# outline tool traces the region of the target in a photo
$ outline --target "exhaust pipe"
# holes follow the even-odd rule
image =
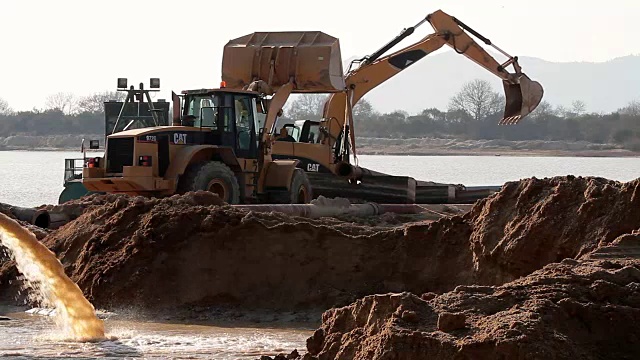
[[[507,81],[503,81],[503,85],[505,93],[506,102],[503,117],[498,124],[502,125],[511,125],[516,124],[522,119],[532,112],[540,103],[542,99],[544,91],[540,83],[532,80],[525,74],[521,73],[517,83],[511,83]]]
[[[180,114],[180,99],[176,93],[172,91],[172,126],[179,126],[181,125]]]

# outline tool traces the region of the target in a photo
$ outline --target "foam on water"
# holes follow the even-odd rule
[[[11,314],[15,320],[8,322],[0,323],[0,358],[8,356],[14,358],[52,357],[113,359],[130,358],[161,359],[209,359],[213,358],[223,360],[256,359],[263,355],[273,356],[279,353],[288,353],[294,349],[303,354],[306,340],[311,334],[311,330],[284,328],[223,327],[207,325],[199,325],[113,320],[105,320],[106,332],[105,339],[91,342],[82,342],[63,340],[51,327],[53,320],[50,316],[19,314]]]

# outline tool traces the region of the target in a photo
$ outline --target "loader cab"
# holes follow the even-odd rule
[[[262,101],[257,93],[245,91],[228,91],[223,89],[215,90],[200,90],[183,92],[184,96],[184,102],[181,125],[195,127],[207,133],[205,137],[205,143],[229,147],[233,148],[238,158],[257,158],[259,137],[261,126],[260,122],[264,117]]]

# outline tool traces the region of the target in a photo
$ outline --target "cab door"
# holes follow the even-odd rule
[[[222,146],[228,146],[235,150],[237,140],[235,127],[233,105],[233,94],[224,94],[219,96],[220,103],[218,109],[218,134],[219,134]]]
[[[236,134],[235,149],[238,158],[257,159],[258,152],[257,123],[255,108],[255,97],[244,94],[233,94],[234,99],[233,106],[235,123],[234,121]]]

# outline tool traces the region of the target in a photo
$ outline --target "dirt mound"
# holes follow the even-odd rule
[[[221,205],[219,198],[211,193],[201,192],[161,199],[119,197],[109,203],[84,212],[79,218],[55,232],[45,240],[45,244],[59,255],[67,273],[84,291],[90,300],[100,307],[135,305],[147,307],[186,305],[227,304],[283,308],[304,303],[331,306],[325,303],[329,289],[334,292],[330,299],[341,297],[341,289],[320,283],[327,280],[325,275],[313,281],[313,276],[323,272],[327,267],[336,266],[340,272],[347,272],[354,265],[338,258],[357,248],[364,252],[364,244],[376,231],[363,226],[333,224],[329,226],[280,214],[255,214]],[[336,258],[336,265],[330,265],[325,262],[330,258]],[[356,297],[350,296],[342,302],[352,302]],[[333,284],[348,289],[345,283]],[[344,239],[356,239],[352,243]]]
[[[640,179],[625,183],[599,178],[587,178],[568,176],[548,179],[530,179],[505,184],[499,193],[477,203],[465,217],[473,229],[470,238],[476,282],[486,284],[500,284],[530,273],[549,263],[580,256],[609,243],[619,236],[640,228]]]
[[[252,213],[221,205],[219,198],[205,192],[160,199],[118,196],[98,196],[67,205],[67,212],[81,214],[77,219],[47,236],[44,243],[57,254],[71,277],[98,307],[136,304],[144,307],[194,305],[203,306],[226,304],[276,309],[323,308],[345,305],[369,294],[407,291],[415,293],[449,291],[458,285],[498,285],[528,274],[550,263],[581,256],[640,226],[640,180],[622,183],[596,178],[559,177],[550,179],[530,179],[506,184],[501,192],[476,204],[468,214],[448,217],[437,221],[389,228],[374,227],[324,219],[313,220],[272,213]]]
[[[329,310],[323,314],[323,324],[307,342],[308,352],[307,359],[582,359],[630,359],[640,357],[640,329],[636,325],[640,318],[640,262],[637,257],[605,260],[567,260],[549,265],[525,277],[501,286],[460,286],[452,291],[439,296],[429,293],[419,297],[410,293],[390,294],[368,296],[346,307]],[[618,239],[614,246],[607,246],[609,253],[616,248],[638,249],[640,245],[640,234],[636,233]]]

